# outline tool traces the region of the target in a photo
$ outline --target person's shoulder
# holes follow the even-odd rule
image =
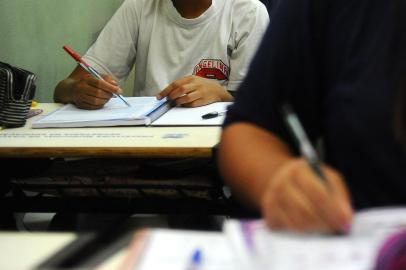
[[[130,8],[137,9],[135,10],[140,10],[145,8],[157,6],[159,2],[163,1],[161,0],[125,0],[123,4]]]
[[[140,19],[143,17],[148,16],[148,14],[153,14],[157,12],[160,5],[160,2],[165,1],[169,1],[167,0],[124,0],[124,1],[121,8],[127,12],[132,14],[135,16]]]
[[[240,10],[240,9],[243,10],[245,9],[246,11],[257,10],[261,10],[266,11],[266,6],[259,0],[225,0],[229,2],[233,8]]]
[[[226,3],[227,7],[232,10],[233,17],[237,16],[243,18],[248,16],[249,17],[253,19],[256,18],[264,18],[262,19],[267,20],[269,19],[269,15],[266,7],[261,1],[257,0],[222,0],[227,2]]]

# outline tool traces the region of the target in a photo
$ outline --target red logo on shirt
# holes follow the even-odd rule
[[[193,73],[193,75],[199,76],[205,78],[212,79],[216,79],[221,81],[223,80],[227,80],[229,76],[229,67],[220,60],[216,59],[202,59],[195,67]]]

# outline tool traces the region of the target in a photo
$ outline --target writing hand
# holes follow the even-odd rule
[[[261,208],[263,216],[268,226],[274,229],[285,229],[303,232],[311,232],[315,231],[324,232],[343,232],[347,226],[351,223],[352,213],[349,196],[342,178],[334,169],[325,166],[321,167],[326,177],[326,181],[320,181],[304,159],[293,159],[290,161],[286,162],[279,167],[265,188],[261,203]]]
[[[121,94],[122,92],[117,83],[113,79],[110,75],[103,76],[105,81],[100,80],[94,77],[90,74],[85,74],[78,79],[74,79],[71,89],[71,99],[74,104],[79,108],[92,110],[102,108],[110,99],[114,94]]]
[[[233,97],[219,84],[215,81],[208,79],[203,78],[198,76],[190,75],[177,80],[173,82],[160,92],[157,96],[158,99],[163,99],[161,98],[167,97],[171,100],[175,101],[177,105],[188,107],[196,107],[206,105],[214,102],[223,101],[232,101]]]

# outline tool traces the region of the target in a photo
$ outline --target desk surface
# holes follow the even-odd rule
[[[72,241],[76,239],[77,235],[72,233],[33,233],[11,232],[0,232],[0,269],[7,269],[20,270],[32,269],[41,263],[41,262]]]
[[[219,142],[221,127],[121,127],[79,128],[63,128],[31,129],[31,122],[57,108],[60,104],[48,103],[43,103],[38,106],[44,110],[43,114],[28,120],[25,126],[20,128],[4,129],[0,131],[0,157],[123,157],[210,157],[214,146]]]

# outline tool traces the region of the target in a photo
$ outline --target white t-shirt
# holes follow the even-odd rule
[[[150,96],[155,95],[173,81],[188,75],[195,75],[217,80],[222,86],[231,91],[236,90],[246,75],[250,62],[260,42],[269,22],[269,16],[265,7],[259,0],[213,0],[212,5],[199,18],[189,19],[184,18],[178,13],[171,0],[126,0],[105,27],[96,41],[87,52],[84,59],[94,66],[98,71],[104,74],[113,74],[121,83],[126,78],[135,63],[135,71],[134,96]]]

